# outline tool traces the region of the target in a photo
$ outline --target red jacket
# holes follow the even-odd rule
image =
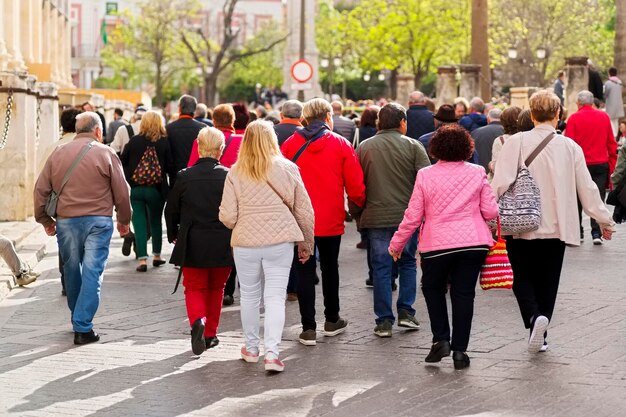
[[[587,166],[608,163],[609,167],[609,177],[614,170],[617,158],[617,143],[613,134],[610,119],[607,113],[599,110],[594,109],[590,106],[584,106],[569,117],[564,135],[572,139],[582,148]]]
[[[362,169],[353,147],[346,139],[339,135],[330,131],[314,142],[304,151],[296,162],[300,170],[303,181],[312,203],[315,215],[315,236],[336,236],[344,233],[345,210],[344,189],[350,200],[360,207],[365,205],[365,188]],[[282,152],[285,157],[291,160],[305,142],[305,136],[311,137],[312,131],[304,129],[286,140],[281,147]]]
[[[231,132],[222,130],[225,136],[225,143],[228,143],[228,146],[220,159],[220,164],[228,168],[229,168],[237,161],[238,153],[243,137],[242,135],[234,134]],[[198,142],[196,138],[194,142],[188,163],[188,167],[193,166],[199,158]],[[229,141],[232,135],[232,140]]]

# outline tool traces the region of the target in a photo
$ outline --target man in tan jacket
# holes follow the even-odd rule
[[[92,321],[100,302],[100,289],[113,231],[112,214],[114,206],[117,212],[117,229],[122,236],[128,233],[131,215],[129,188],[124,176],[120,160],[112,149],[102,144],[103,136],[103,127],[98,115],[92,112],[86,112],[76,116],[76,138],[71,142],[55,150],[48,159],[35,185],[34,198],[35,219],[44,226],[46,233],[50,236],[56,235],[64,267],[67,297],[74,333],[74,343],[79,345],[99,341],[99,335],[93,331]],[[59,193],[57,211],[54,219],[47,214],[45,209],[47,200],[53,190]],[[64,187],[61,186],[68,171],[82,151],[87,151],[71,173]]]

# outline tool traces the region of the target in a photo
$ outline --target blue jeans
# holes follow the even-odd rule
[[[73,328],[75,332],[89,332],[93,326],[92,321],[100,303],[100,291],[103,274],[108,256],[110,243],[113,231],[112,217],[102,216],[84,216],[82,217],[57,219],[57,239],[59,248],[64,264],[64,274],[68,305],[70,309]]]
[[[395,319],[392,309],[392,271],[394,262],[388,251],[389,244],[397,228],[373,228],[368,230],[370,249],[370,256],[373,274],[374,311],[376,315],[376,323],[381,324],[385,319],[393,323]],[[415,255],[417,248],[417,230],[411,237],[404,249],[401,257],[397,263],[399,278],[399,292],[396,305],[398,310],[405,310],[411,315],[415,315],[415,310],[412,306],[416,299],[416,280],[417,268]]]

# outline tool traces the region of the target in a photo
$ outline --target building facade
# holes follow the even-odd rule
[[[44,154],[47,148],[59,139],[58,88],[72,87],[70,56],[70,25],[68,17],[69,0],[0,0],[0,189],[2,193],[0,200],[0,220],[23,220],[32,215],[32,189]]]

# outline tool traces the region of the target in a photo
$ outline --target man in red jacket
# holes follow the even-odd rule
[[[350,200],[358,206],[363,208],[365,201],[365,189],[362,170],[352,145],[343,137],[333,132],[332,109],[329,103],[324,99],[316,98],[304,103],[303,116],[307,122],[307,127],[298,131],[283,144],[281,149],[285,157],[291,160],[299,166],[303,181],[311,200],[315,214],[315,243],[319,252],[325,312],[324,336],[334,336],[344,332],[349,322],[339,316],[339,283],[338,260],[341,238],[344,231],[345,208],[344,203],[344,190]],[[305,263],[294,262],[298,283],[297,291],[303,330],[299,337],[300,343],[310,346],[316,344],[315,295],[315,277],[316,261],[314,256]]]
[[[615,168],[617,157],[617,144],[612,132],[611,122],[607,113],[593,108],[594,96],[590,91],[585,90],[578,92],[577,99],[578,111],[569,117],[564,135],[572,139],[582,148],[588,169],[599,190],[601,198],[604,202],[606,189],[611,175]],[[602,245],[602,233],[599,226],[595,220],[591,219],[592,238],[595,245]],[[580,202],[578,202],[581,241],[585,238],[582,224],[582,210]]]

